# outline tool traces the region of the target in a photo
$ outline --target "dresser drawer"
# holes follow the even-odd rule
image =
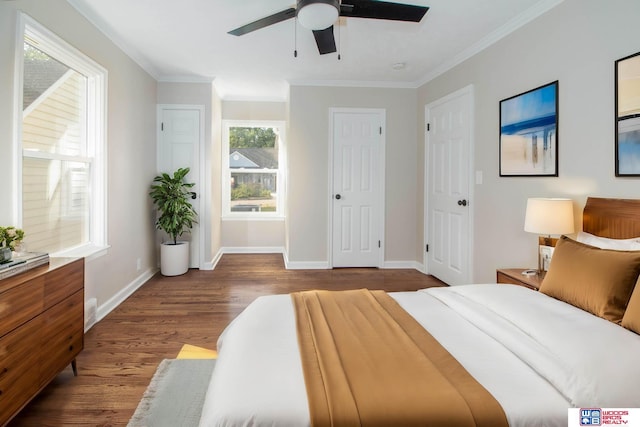
[[[38,360],[42,329],[41,316],[32,320],[22,327],[0,338],[0,425],[4,424],[10,415],[23,406],[40,388]]]
[[[83,348],[84,316],[84,258],[51,258],[49,265],[37,267],[22,273],[0,280],[0,426],[6,425],[38,392],[73,360]]]
[[[44,277],[39,277],[35,279],[20,285],[0,294],[0,337],[6,334],[41,313],[43,309],[44,293]]]
[[[524,274],[522,273],[528,270],[519,268],[517,269],[498,269],[496,274],[497,283],[506,284],[512,284],[522,286],[536,291],[540,288],[545,274]]]
[[[52,271],[46,275],[45,282],[45,309],[53,306],[61,301],[65,298],[77,291],[83,289],[84,279],[84,263],[82,258]]]
[[[84,304],[84,292],[81,290],[46,311],[43,315],[44,320],[43,333],[46,338],[40,365],[41,373],[41,381],[43,385],[48,382],[71,362],[83,348]]]
[[[497,275],[497,283],[504,284],[515,284],[516,281],[511,277],[506,275],[498,270]]]

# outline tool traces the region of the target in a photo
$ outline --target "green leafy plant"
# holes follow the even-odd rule
[[[175,246],[177,243],[177,238],[192,228],[194,223],[197,223],[197,214],[189,200],[192,194],[190,190],[196,183],[187,183],[183,180],[189,172],[190,168],[180,168],[174,172],[173,176],[163,173],[155,177],[151,186],[150,195],[160,214],[156,222],[156,228],[165,231],[172,239]]]
[[[0,248],[8,247],[11,251],[15,251],[17,246],[21,243],[24,237],[24,232],[22,229],[18,229],[12,226],[4,227],[0,227]]]

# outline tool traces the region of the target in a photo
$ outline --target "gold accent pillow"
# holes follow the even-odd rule
[[[626,310],[622,319],[621,325],[626,328],[640,334],[640,277],[639,277],[626,309]]]
[[[563,235],[556,247],[547,273],[541,286],[540,291],[550,296],[568,303],[612,322],[620,324],[624,313],[640,271],[640,251],[621,251],[601,249],[574,241]]]

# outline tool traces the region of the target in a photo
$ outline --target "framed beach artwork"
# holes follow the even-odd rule
[[[615,104],[616,108],[615,115],[615,176],[640,176],[640,52],[633,55],[615,61]]]
[[[500,144],[499,173],[500,177],[519,176],[558,176],[558,80],[545,85],[500,101]]]

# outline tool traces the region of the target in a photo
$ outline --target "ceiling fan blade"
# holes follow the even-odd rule
[[[336,52],[337,50],[334,36],[333,25],[323,30],[314,30],[313,32],[320,55]]]
[[[296,13],[296,8],[290,8],[269,16],[255,21],[240,27],[228,32],[228,33],[236,36],[240,36],[271,25],[290,19],[295,17]]]
[[[423,17],[430,7],[395,3],[382,1],[362,0],[343,0],[340,9],[340,15],[347,17],[366,18],[391,20],[417,22],[421,21]]]

